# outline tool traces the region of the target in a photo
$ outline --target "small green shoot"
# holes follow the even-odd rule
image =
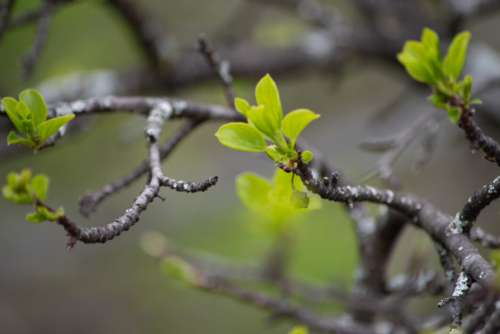
[[[18,173],[12,172],[7,175],[7,183],[2,189],[3,196],[7,200],[19,204],[29,204],[34,206],[35,212],[26,215],[26,221],[34,223],[39,223],[47,221],[55,222],[64,215],[63,207],[53,211],[42,204],[42,201],[47,198],[49,183],[49,179],[46,175],[40,174],[33,176],[31,171],[29,169],[25,169]]]
[[[437,107],[446,111],[450,120],[454,123],[458,122],[464,108],[468,108],[472,105],[481,103],[480,100],[472,98],[472,90],[473,80],[471,76],[467,75],[460,81],[460,77],[464,67],[469,43],[472,35],[467,31],[457,34],[452,41],[444,57],[441,56],[439,38],[435,31],[424,27],[420,41],[409,41],[405,43],[403,50],[399,53],[397,57],[411,77],[417,81],[427,84],[432,88],[433,92],[429,99]]]
[[[235,104],[236,110],[246,117],[247,122],[234,122],[225,124],[220,127],[215,135],[223,145],[236,150],[248,152],[265,152],[273,161],[291,166],[299,157],[296,147],[297,139],[305,128],[314,120],[321,116],[307,109],[297,109],[284,116],[278,88],[271,76],[267,74],[256,85],[255,94],[257,104],[253,106],[243,98],[235,98]],[[304,163],[309,163],[313,158],[312,152],[306,150],[302,155]]]
[[[60,128],[67,124],[76,116],[72,113],[65,115],[48,119],[48,109],[44,99],[39,92],[33,89],[28,89],[21,92],[18,100],[11,97],[6,97],[2,99],[2,104],[5,112],[12,123],[16,131],[10,131],[7,137],[7,145],[20,144],[35,150],[39,149],[45,144],[47,140],[58,132]]]

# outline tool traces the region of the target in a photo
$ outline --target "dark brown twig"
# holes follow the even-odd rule
[[[0,6],[0,41],[9,24],[11,18],[12,10],[13,6],[14,8],[15,0],[5,0]]]
[[[45,46],[46,42],[48,38],[49,30],[53,15],[55,7],[55,3],[51,0],[45,0],[41,8],[41,14],[38,19],[38,23],[37,27],[35,40],[32,48],[23,58],[22,62],[23,66],[23,77],[26,79],[30,78]]]
[[[163,33],[160,28],[157,21],[149,17],[143,11],[138,2],[127,0],[108,0],[108,2],[119,14],[123,18],[140,48],[144,53],[149,64],[154,70],[158,70],[165,58],[164,53],[165,43]]]
[[[211,68],[218,77],[224,88],[224,91],[227,104],[230,107],[234,107],[234,99],[235,97],[233,85],[233,80],[230,71],[230,65],[228,61],[221,59],[219,55],[215,50],[211,48],[204,36],[200,36],[198,39],[198,48],[200,52],[204,57]]]

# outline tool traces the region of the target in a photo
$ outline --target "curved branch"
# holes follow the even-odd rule
[[[465,223],[463,227],[465,233],[469,233],[472,227],[474,222],[485,207],[486,207],[492,202],[500,197],[500,177],[496,177],[493,181],[485,185],[479,190],[474,193],[471,197],[469,197],[463,209],[459,214],[459,219]]]
[[[169,103],[163,102],[156,105],[152,110],[148,118],[145,132],[149,143],[149,168],[150,178],[140,195],[134,201],[124,214],[116,219],[112,222],[104,226],[83,228],[79,227],[64,215],[56,221],[64,228],[70,237],[68,245],[70,248],[78,241],[85,243],[104,243],[118,236],[123,232],[129,230],[132,226],[138,222],[141,214],[158,195],[161,187],[168,184],[168,179],[163,173],[161,167],[161,158],[160,149],[158,145],[158,140],[161,134],[164,124],[173,114],[174,110]],[[202,190],[205,190],[217,182],[217,178],[212,178],[200,184],[193,184]]]
[[[96,210],[99,205],[110,196],[117,193],[130,185],[144,175],[149,171],[149,164],[147,160],[145,160],[129,174],[124,177],[104,186],[100,190],[84,195],[79,202],[81,214],[87,217]],[[195,120],[189,120],[173,137],[160,148],[160,159],[163,161],[170,155],[182,140],[184,139],[198,127],[204,120],[198,119],[200,120],[193,119]]]
[[[465,133],[467,138],[471,144],[475,149],[481,150],[484,154],[486,159],[495,163],[500,166],[500,144],[498,143],[492,138],[484,133],[484,132],[479,126],[474,119],[473,115],[476,110],[464,106],[459,104],[462,110],[461,116],[458,124],[460,128],[462,128]]]
[[[433,239],[450,251],[467,274],[486,289],[493,287],[496,275],[490,263],[482,257],[476,247],[472,244],[467,235],[463,234],[463,222],[444,213],[437,209],[429,203],[410,195],[403,195],[395,193],[390,190],[383,190],[368,186],[336,186],[336,180],[318,180],[307,166],[299,161],[297,172],[309,190],[328,200],[345,203],[364,202],[369,202],[386,205],[409,218],[409,222],[422,229]]]

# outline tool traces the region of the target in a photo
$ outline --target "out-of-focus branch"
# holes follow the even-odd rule
[[[400,185],[398,179],[394,177],[393,172],[394,166],[398,159],[411,144],[415,140],[422,135],[430,135],[425,133],[424,129],[437,122],[435,112],[428,112],[417,120],[409,127],[405,129],[396,135],[388,139],[371,139],[361,143],[361,147],[366,150],[373,151],[384,151],[383,155],[377,162],[376,168],[367,174],[369,175],[363,179],[371,178],[373,176],[378,176],[389,185],[394,188],[399,188]]]
[[[200,36],[198,40],[198,47],[200,52],[204,57],[211,68],[218,77],[224,88],[224,90],[226,101],[229,107],[233,107],[235,95],[234,90],[232,83],[233,80],[230,71],[230,65],[227,61],[220,59],[220,56],[210,46],[204,37]]]
[[[500,248],[500,237],[496,236],[493,235],[486,232],[482,229],[478,227],[474,227],[471,231],[471,239],[480,243],[483,247],[490,248]]]
[[[15,3],[15,0],[5,0],[0,6],[0,41],[7,28],[11,19],[12,9]]]
[[[500,1],[496,0],[446,0],[446,1],[453,11],[455,15],[459,15],[465,18],[471,18],[482,15],[494,12],[500,8]]]
[[[51,0],[45,0],[42,5],[41,10],[41,14],[38,19],[38,23],[37,27],[35,40],[33,44],[32,49],[24,56],[22,61],[23,65],[23,77],[26,79],[30,78],[45,46],[48,37],[50,25],[53,15],[55,7],[55,3]]]
[[[126,0],[108,0],[108,2],[124,20],[127,26],[132,33],[140,49],[144,53],[149,64],[154,70],[158,70],[165,58],[166,44],[164,34],[159,26],[158,22],[150,17],[150,14],[144,13],[141,7],[136,1]]]

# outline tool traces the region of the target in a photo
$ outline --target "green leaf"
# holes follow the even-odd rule
[[[296,143],[297,139],[302,131],[314,120],[321,116],[307,109],[297,109],[287,114],[284,118],[282,124],[282,129],[285,135],[290,139],[291,143],[291,147],[294,148]]]
[[[252,126],[246,123],[236,122],[223,124],[218,130],[215,135],[222,144],[233,149],[248,152],[263,152],[266,148],[266,144],[264,138],[260,132]]]
[[[280,127],[276,128],[272,115],[266,111],[265,107],[261,105],[258,106],[253,106],[248,110],[247,115],[248,120],[250,124],[251,124],[271,140],[275,142],[277,141],[278,132]]]
[[[291,228],[291,223],[298,221],[301,215],[311,210],[320,208],[321,204],[318,196],[314,195],[308,196],[310,200],[308,207],[304,208],[306,200],[303,195],[295,195],[301,197],[300,201],[292,202],[293,191],[304,192],[305,188],[299,177],[286,173],[280,169],[276,169],[272,183],[265,179],[253,173],[245,173],[239,176],[236,181],[237,191],[239,197],[246,207],[263,217],[259,221],[266,222],[266,226],[273,233],[281,233]],[[292,179],[294,183],[292,188]]]
[[[64,212],[63,208],[59,208],[55,211],[54,212],[43,206],[38,205],[35,209],[36,211],[27,215],[25,217],[28,222],[37,223],[41,223],[47,221],[54,222],[56,221],[63,216],[64,216]]]
[[[426,28],[423,29],[421,39],[422,43],[426,48],[427,49],[429,54],[431,54],[434,59],[439,60],[440,49],[439,38],[436,32],[426,27]]]
[[[300,209],[308,208],[309,202],[309,197],[306,192],[298,191],[293,191],[290,200],[292,205],[296,208],[302,208]]]
[[[471,75],[466,75],[464,79],[461,84],[462,92],[462,96],[463,100],[467,103],[470,101],[472,94],[473,79]]]
[[[161,267],[162,271],[172,278],[180,280],[186,283],[196,285],[198,282],[198,275],[194,267],[184,260],[176,256],[170,256],[162,260]]]
[[[18,144],[27,146],[31,148],[35,147],[36,145],[37,144],[30,139],[23,137],[19,135],[13,131],[10,131],[7,137],[7,144],[9,145]]]
[[[433,94],[429,97],[429,99],[433,104],[435,106],[438,108],[442,109],[446,109],[447,101],[446,96],[438,92]]]
[[[288,333],[291,334],[309,334],[309,332],[307,328],[303,326],[296,326]]]
[[[413,41],[406,42],[402,52],[397,55],[399,62],[403,64],[406,70],[410,75],[413,78],[417,81],[424,83],[430,84],[434,84],[437,80],[437,73],[434,72],[433,67],[428,59],[424,45],[422,43]]]
[[[274,161],[280,163],[280,162],[284,162],[286,161],[288,157],[287,155],[282,153],[280,149],[275,145],[269,145],[268,147],[267,145],[265,152],[268,156],[270,158]]]
[[[301,158],[304,163],[307,164],[311,162],[313,160],[314,156],[313,152],[306,150],[301,153]]]
[[[7,115],[9,119],[13,124],[14,126],[19,132],[24,133],[24,129],[22,119],[22,115],[19,114],[17,108],[18,110],[18,102],[14,99],[10,97],[6,97],[2,99],[2,104]]]
[[[38,128],[41,142],[45,142],[49,138],[57,133],[60,128],[75,118],[75,115],[71,113],[63,116],[52,118],[41,123]]]
[[[12,188],[14,188],[17,186],[18,182],[18,175],[14,172],[9,172],[7,176],[7,185]]]
[[[276,84],[269,74],[267,74],[257,83],[255,91],[256,99],[258,105],[263,105],[265,108],[265,112],[269,114],[274,128],[279,130],[283,116],[283,115],[280,97],[278,88]]]
[[[16,173],[12,172],[7,175],[7,185],[3,187],[2,192],[4,197],[8,200],[14,202],[18,204],[29,204],[33,203],[34,199],[32,195],[28,190],[28,186],[31,181],[31,177],[32,175],[30,169],[23,169],[20,173]]]
[[[35,194],[37,198],[41,200],[45,200],[47,196],[47,193],[49,185],[49,178],[45,175],[39,174],[34,177],[33,178],[30,184],[30,190]]]
[[[40,94],[40,93],[33,89],[26,89],[20,93],[19,99],[26,104],[31,112],[33,124],[35,128],[41,123],[47,119],[48,109],[43,97]]]
[[[4,186],[2,189],[2,193],[5,199],[15,203],[18,204],[29,204],[33,203],[33,199],[31,195],[29,193],[25,192],[19,192],[9,186]]]
[[[457,124],[460,119],[461,115],[461,111],[459,107],[455,107],[447,105],[446,109],[448,114],[449,119],[454,123]]]
[[[22,101],[19,101],[17,104],[16,109],[17,113],[21,116],[21,118],[25,120],[29,120],[31,125],[32,125],[31,122],[32,114],[27,104]]]
[[[38,212],[32,212],[34,213],[30,213],[25,216],[26,221],[30,222],[31,223],[36,223],[36,224],[45,222],[46,221],[46,217],[42,214]]]
[[[64,210],[61,206],[56,211],[52,211],[42,206],[37,206],[37,212],[38,212],[44,216],[46,221],[56,222],[54,221],[56,221],[63,216],[64,216]]]
[[[18,184],[24,187],[26,187],[30,181],[32,177],[32,173],[30,169],[26,168],[22,170],[21,171],[18,175]]]
[[[251,106],[248,101],[242,98],[236,97],[234,101],[235,109],[243,115],[246,116],[251,107]]]
[[[447,54],[443,62],[443,70],[445,74],[454,80],[458,79],[462,71],[465,62],[468,46],[471,36],[470,32],[466,31],[455,36],[453,40],[448,49]]]
[[[248,172],[238,175],[236,181],[236,190],[238,195],[240,199],[246,207],[252,210],[260,212],[267,209],[268,205],[269,205],[268,194],[271,189],[271,185],[269,181],[253,173]]]

